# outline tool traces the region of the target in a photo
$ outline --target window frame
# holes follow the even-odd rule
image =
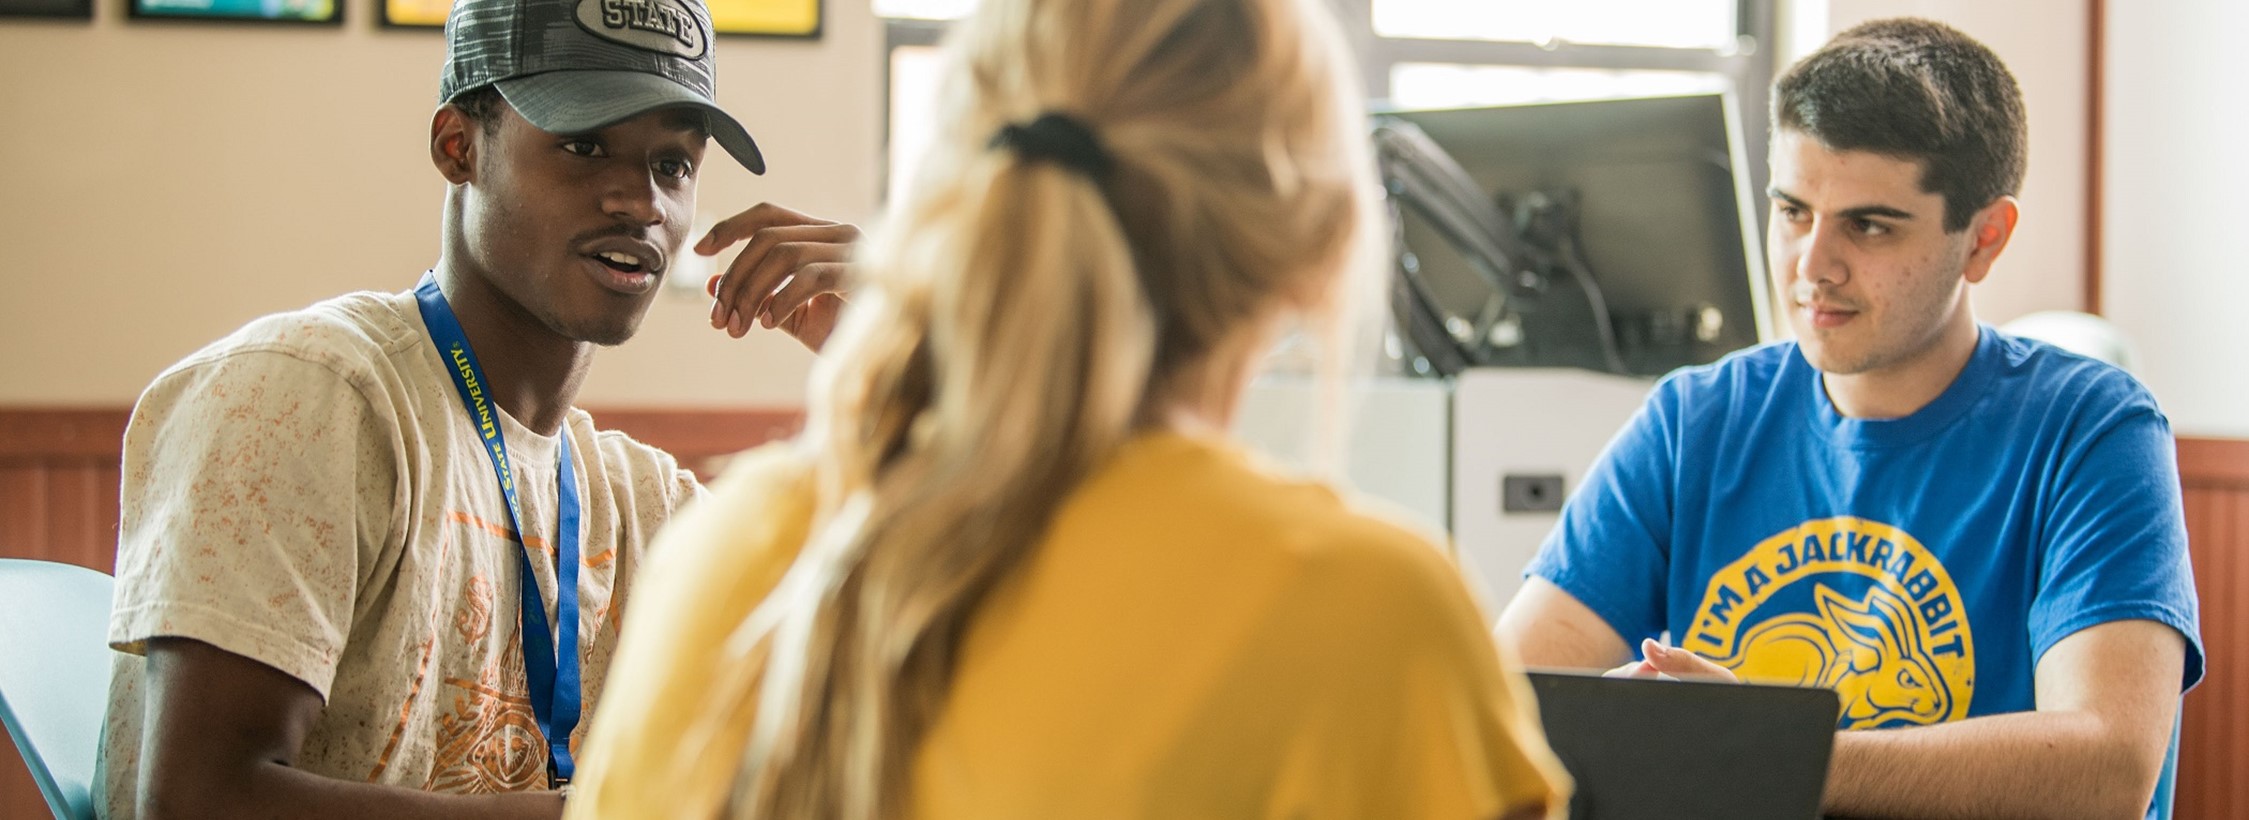
[[[1766,119],[1778,40],[1777,0],[1736,0],[1737,47],[1727,50],[1569,43],[1535,43],[1388,37],[1374,31],[1373,0],[1327,0],[1358,58],[1368,101],[1376,103],[1391,97],[1391,75],[1398,64],[1417,63],[1609,70],[1655,70],[1710,73],[1727,79],[1750,181],[1749,196],[1761,197],[1768,184]],[[892,69],[894,51],[902,47],[938,46],[951,21],[910,18],[881,18],[886,29],[883,56],[883,191],[889,191],[890,168]],[[1766,226],[1758,219],[1760,238]],[[1752,203],[1752,214],[1764,210]]]

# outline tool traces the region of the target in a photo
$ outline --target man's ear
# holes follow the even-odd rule
[[[433,115],[430,147],[433,164],[450,184],[465,184],[474,177],[476,152],[480,149],[478,139],[484,136],[481,125],[473,121],[455,105],[446,104],[440,106]]]
[[[1970,242],[1968,259],[1962,275],[1971,284],[1979,283],[1988,276],[1993,264],[2009,242],[2019,220],[2019,202],[2014,196],[2001,196],[1977,213],[1967,228]]]

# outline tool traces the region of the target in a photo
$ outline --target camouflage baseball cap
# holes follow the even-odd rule
[[[449,50],[441,85],[440,101],[450,101],[463,92],[492,84],[524,119],[544,131],[567,134],[590,132],[668,105],[702,109],[712,138],[754,174],[766,170],[761,153],[744,127],[715,104],[715,62],[710,42],[711,24],[702,0],[456,0],[445,27]]]

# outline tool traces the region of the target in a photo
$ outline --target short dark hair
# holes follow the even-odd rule
[[[481,126],[483,133],[488,137],[497,135],[501,119],[500,113],[507,104],[496,86],[487,84],[458,93],[449,103],[459,109],[468,120]]]
[[[1866,151],[1923,162],[1922,190],[1943,195],[1946,232],[1965,230],[1974,213],[2000,197],[2019,192],[2028,159],[2024,108],[2018,83],[1995,54],[1983,44],[1944,24],[1912,17],[1872,21],[1851,28],[1793,66],[1776,81],[1772,107],[1772,126],[1814,137],[1830,149]]]

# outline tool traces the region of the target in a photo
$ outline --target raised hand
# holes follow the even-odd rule
[[[762,203],[717,223],[694,247],[694,253],[710,257],[737,243],[745,243],[740,254],[706,285],[714,300],[710,324],[739,339],[753,326],[782,329],[817,353],[833,330],[845,304],[843,297],[852,247],[862,235],[857,226],[820,219],[769,203]]]

